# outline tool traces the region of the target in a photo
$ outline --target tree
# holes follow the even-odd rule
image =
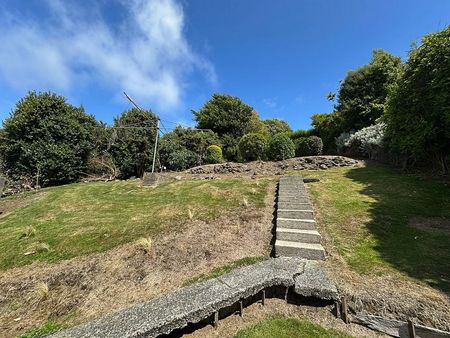
[[[199,111],[193,111],[197,123],[197,127],[201,129],[209,129],[218,134],[221,139],[225,157],[229,160],[237,160],[238,152],[237,142],[241,136],[255,129],[259,128],[259,117],[252,107],[244,103],[237,97],[224,94],[219,94],[215,93],[204,105]]]
[[[193,111],[197,123],[197,127],[201,129],[210,129],[220,136],[229,135],[236,137],[240,137],[246,133],[249,129],[251,120],[254,112],[252,107],[246,104],[240,99],[236,97],[224,94],[215,93],[204,105],[199,111]]]
[[[392,150],[413,161],[432,157],[444,173],[449,171],[446,160],[450,153],[450,26],[442,31],[424,36],[421,45],[411,50],[404,70],[397,84],[389,95],[386,112],[387,129],[386,133],[387,141]]]
[[[285,133],[276,134],[270,139],[268,149],[268,154],[270,159],[275,161],[288,159],[295,156],[295,146],[293,142],[289,136]]]
[[[0,145],[0,152],[5,172],[14,179],[29,178],[43,186],[68,183],[76,181],[86,171],[87,163],[92,144],[92,136],[97,124],[93,116],[87,115],[82,107],[75,107],[66,102],[65,98],[50,92],[37,93],[31,91],[19,101],[10,117],[4,121]]]
[[[262,122],[265,126],[270,136],[272,136],[278,133],[284,133],[286,132],[291,133],[293,132],[291,128],[287,122],[279,119],[273,118],[275,119],[271,119],[263,120]]]
[[[383,115],[385,106],[386,98],[390,88],[397,80],[401,72],[402,63],[400,58],[382,50],[378,49],[373,51],[373,56],[371,62],[353,71],[350,71],[340,85],[338,96],[338,102],[335,108],[342,118],[343,124],[343,131],[356,130],[375,124],[376,120]]]
[[[238,144],[239,150],[241,156],[244,161],[251,161],[264,159],[266,156],[267,147],[268,143],[267,139],[264,135],[256,133],[248,133],[241,138]]]
[[[145,171],[150,171],[152,167],[157,118],[151,111],[145,111],[135,108],[133,108],[122,113],[120,117],[114,119],[114,126],[113,137],[114,141],[111,146],[110,151],[114,162],[120,171],[120,177],[124,178],[128,178],[132,176],[141,177]]]

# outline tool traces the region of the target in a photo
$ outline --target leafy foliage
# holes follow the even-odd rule
[[[253,116],[253,108],[242,101],[237,97],[224,94],[215,93],[212,97],[198,112],[194,111],[194,113],[198,128],[205,129],[210,129],[215,132],[220,136],[225,135],[231,135],[237,137],[244,135],[249,130],[251,120]]]
[[[343,130],[343,120],[340,114],[336,112],[328,114],[315,114],[311,116],[312,121],[313,129],[312,133],[322,139],[324,146],[324,151],[328,153],[334,153],[336,149],[335,146],[335,138],[341,134]]]
[[[361,154],[367,156],[371,159],[376,157],[377,151],[381,149],[383,145],[386,126],[386,124],[382,123],[377,124],[364,128],[351,135],[348,139],[344,144],[345,147],[350,147],[354,149],[358,149]]]
[[[312,130],[308,130],[300,129],[296,131],[290,133],[289,136],[294,140],[301,137],[306,137],[311,136],[313,131]]]
[[[321,154],[322,152],[323,144],[322,139],[316,136],[312,136],[308,137],[303,137],[296,139],[295,143],[296,149],[296,156],[316,156]]]
[[[431,156],[439,163],[443,172],[449,172],[444,158],[450,154],[450,46],[450,26],[443,31],[423,36],[422,45],[411,50],[405,69],[397,84],[393,89],[388,100],[386,115],[388,144],[395,151],[408,158],[419,159]]]
[[[4,169],[8,175],[16,179],[26,177],[38,181],[40,185],[52,185],[69,183],[77,180],[86,170],[89,154],[92,147],[92,135],[97,124],[94,118],[86,114],[82,107],[77,108],[67,103],[65,98],[50,92],[39,93],[31,92],[19,101],[10,117],[5,120],[1,134],[0,155]]]
[[[197,127],[201,129],[209,129],[218,134],[221,139],[225,157],[229,160],[237,160],[238,154],[238,139],[245,134],[251,131],[255,131],[261,128],[258,116],[251,106],[247,105],[237,97],[224,94],[215,93],[204,105],[199,111],[193,111],[197,123]]]
[[[183,170],[187,168],[186,166],[193,166],[202,164],[207,162],[207,151],[208,147],[214,144],[219,146],[221,143],[219,138],[213,131],[201,131],[190,128],[184,128],[178,125],[175,130],[163,136],[161,140],[159,151],[161,164],[172,170]]]
[[[292,133],[292,129],[286,121],[274,118],[275,119],[269,119],[262,121],[269,135],[272,136],[278,133],[284,133],[282,132]]]
[[[268,155],[271,160],[283,160],[291,158],[295,156],[295,147],[294,143],[289,136],[285,133],[280,133],[274,135],[270,140],[268,148]]]
[[[377,119],[383,115],[386,99],[389,89],[397,80],[401,71],[402,63],[400,58],[382,50],[377,49],[373,51],[373,56],[371,62],[354,71],[350,71],[340,86],[336,110],[342,117],[344,124],[344,130],[348,130],[353,129],[357,130],[374,124]]]
[[[151,170],[153,157],[157,118],[151,111],[145,111],[133,108],[123,113],[120,117],[114,119],[114,125],[115,129],[113,132],[115,137],[110,150],[114,163],[119,169],[121,178],[128,178],[132,176],[142,177],[145,171]],[[135,126],[145,126],[145,128],[128,128]]]
[[[223,162],[223,159],[222,150],[219,146],[215,145],[211,145],[207,148],[206,157],[206,161],[207,163],[214,164]]]
[[[238,145],[240,154],[243,160],[248,161],[259,160],[264,159],[267,149],[268,143],[267,139],[264,135],[256,133],[250,133],[243,136],[240,140]]]

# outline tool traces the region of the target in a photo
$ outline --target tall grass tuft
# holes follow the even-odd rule
[[[149,237],[145,238],[141,238],[136,241],[136,246],[141,249],[148,254],[150,254],[152,249],[152,239]]]
[[[43,282],[38,282],[36,286],[35,287],[35,292],[39,300],[45,299],[48,297],[49,293],[49,288],[47,283]]]

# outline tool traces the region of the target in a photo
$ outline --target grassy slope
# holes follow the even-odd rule
[[[81,183],[43,189],[31,203],[0,219],[0,270],[31,263],[35,260],[56,261],[90,253],[104,251],[142,236],[156,236],[163,230],[174,230],[180,225],[188,221],[188,209],[192,210],[197,220],[210,220],[216,218],[222,211],[241,208],[244,196],[250,205],[263,208],[268,182],[260,181],[236,179],[224,179],[215,181],[195,180],[178,181],[162,184],[156,188],[141,188],[138,181],[121,181],[113,182]],[[45,243],[49,245],[50,250],[30,255],[23,255],[31,250],[36,243]],[[32,237],[19,239],[30,225],[37,231]],[[16,196],[17,200],[25,196]],[[3,199],[0,203],[4,203],[8,199]]]
[[[450,217],[450,189],[442,184],[403,174],[384,166],[372,164],[364,168],[303,172],[305,176],[319,177],[322,182],[309,186],[318,209],[321,223],[329,234],[338,250],[352,268],[362,274],[374,273],[379,274],[400,271],[418,280],[445,291],[450,291],[450,235],[438,232],[419,230],[408,225],[409,221],[414,217]]]
[[[281,338],[346,338],[351,336],[341,332],[331,329],[326,329],[316,324],[303,320],[299,320],[280,316],[276,316],[271,319],[263,321],[249,328],[239,331],[235,336],[235,338],[270,338],[274,337]]]

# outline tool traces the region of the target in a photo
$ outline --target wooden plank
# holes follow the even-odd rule
[[[362,314],[359,313],[352,317],[352,322],[366,326],[372,329],[389,335],[393,337],[407,338],[411,337],[409,328],[407,322],[397,320],[393,319],[389,319],[378,316]],[[425,326],[414,324],[415,337],[424,338],[450,338],[450,332],[448,332]]]
[[[344,295],[341,299],[342,309],[341,308],[342,316],[342,320],[347,324],[351,323],[350,322],[350,319],[348,313],[347,297],[345,296]]]
[[[411,319],[408,319],[407,325],[408,327],[409,338],[416,338],[416,335],[415,328],[414,324]]]

